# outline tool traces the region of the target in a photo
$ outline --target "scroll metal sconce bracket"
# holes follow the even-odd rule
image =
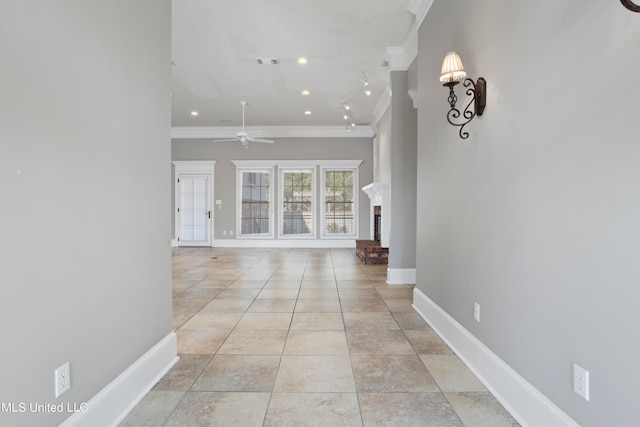
[[[640,5],[634,3],[633,1],[629,0],[621,0],[622,5],[631,11],[640,13]]]
[[[454,88],[460,81],[453,81],[445,83],[442,85],[450,88],[448,101],[451,107],[447,114],[447,119],[450,124],[454,126],[460,127],[459,132],[460,138],[465,139],[469,138],[469,133],[463,130],[466,125],[476,116],[482,116],[486,105],[486,80],[480,76],[476,82],[468,78],[463,81],[463,86],[467,88],[465,95],[473,97],[468,103],[462,113],[455,107],[457,100],[457,96],[455,95]],[[469,109],[473,103],[473,110]],[[462,116],[461,121],[457,121]]]
[[[443,63],[440,77],[440,81],[444,86],[449,88],[449,92],[448,101],[450,105],[450,109],[447,113],[447,121],[454,126],[460,127],[459,132],[460,138],[465,139],[469,138],[469,133],[463,129],[475,116],[482,116],[486,105],[486,83],[485,79],[481,77],[476,81],[468,78],[464,79],[466,75],[462,62],[459,56],[456,52],[449,52],[445,57]],[[459,84],[461,79],[464,78],[463,85],[466,89],[466,95],[472,97],[462,112],[456,108],[457,97],[453,88]]]

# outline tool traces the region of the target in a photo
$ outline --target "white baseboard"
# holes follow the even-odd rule
[[[418,289],[414,287],[413,306],[417,311],[443,339],[507,410],[523,427],[532,426],[580,427],[577,423],[503,361],[459,323]]]
[[[410,284],[416,284],[416,268],[387,268],[387,284],[391,285]]]
[[[110,426],[117,426],[134,406],[140,401],[155,384],[178,360],[176,334],[172,332],[148,351],[97,394],[86,404],[86,412],[76,412],[59,426],[62,427],[70,427],[91,426],[95,427]]]
[[[171,245],[172,249],[174,247],[179,247],[179,243],[177,239],[172,239],[171,241]]]
[[[236,248],[356,248],[355,239],[268,239],[217,239],[213,241],[213,247]]]

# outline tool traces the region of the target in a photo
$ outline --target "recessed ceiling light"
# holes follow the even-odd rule
[[[312,112],[308,110],[303,113],[306,115],[310,115],[311,113]]]
[[[303,57],[300,57],[297,61],[297,63],[301,65],[305,65],[309,63],[308,62],[307,58]]]
[[[196,111],[191,111],[190,115],[193,116],[197,116],[200,114]]]
[[[304,90],[300,93],[305,96],[306,96],[310,95],[310,91],[306,90]]]

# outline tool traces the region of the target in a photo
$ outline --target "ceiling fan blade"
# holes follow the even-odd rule
[[[252,138],[251,141],[252,142],[268,143],[271,144],[275,142],[274,140],[263,139],[259,138]]]
[[[238,141],[241,139],[237,138],[232,138],[228,139],[215,139],[214,142],[223,142],[234,141]]]

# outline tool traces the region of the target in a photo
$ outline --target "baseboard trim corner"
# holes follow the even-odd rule
[[[387,268],[387,284],[391,285],[412,284],[416,284],[416,268]]]
[[[86,403],[86,412],[76,412],[61,424],[60,427],[101,426],[117,426],[165,373],[178,361],[177,352],[177,341],[175,332],[171,332],[136,361],[91,399]]]
[[[503,361],[487,347],[440,307],[417,288],[414,288],[413,306],[421,317],[423,317],[489,390],[523,427],[536,426],[578,427],[577,423]]]

